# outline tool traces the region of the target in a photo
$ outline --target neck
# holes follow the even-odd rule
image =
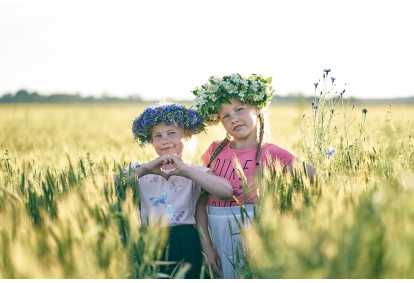
[[[237,140],[235,139],[231,141],[230,148],[237,150],[244,150],[256,147],[258,146],[258,139],[256,138],[254,139],[249,139]]]

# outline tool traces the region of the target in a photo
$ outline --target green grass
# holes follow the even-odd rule
[[[115,189],[111,178],[119,166],[123,167],[136,160],[145,161],[154,158],[155,152],[150,147],[142,148],[132,142],[131,123],[146,105],[0,105],[0,278],[157,278],[160,254],[167,235],[162,229],[141,230],[137,211],[138,197],[129,187]],[[269,120],[273,131],[268,140],[290,150],[304,160],[311,161],[320,169],[321,174],[316,183],[311,185],[305,177],[300,163],[293,177],[280,174],[280,169],[264,172],[260,179],[260,195],[254,227],[245,233],[250,247],[247,256],[249,263],[244,272],[246,278],[414,278],[414,173],[414,124],[414,106],[350,106],[346,112],[352,124],[348,125],[347,140],[343,139],[345,126],[343,119],[333,120],[331,125],[341,130],[331,132],[330,145],[338,151],[329,158],[322,158],[321,152],[313,148],[311,143],[303,144],[304,136],[311,139],[314,129],[312,125],[312,108],[308,105],[279,105],[275,103],[270,107]],[[198,143],[185,157],[189,162],[201,163],[199,158],[212,140],[224,138],[224,130],[217,126],[199,136]],[[362,108],[369,109],[363,127],[361,113]],[[357,151],[345,145],[353,144]]]

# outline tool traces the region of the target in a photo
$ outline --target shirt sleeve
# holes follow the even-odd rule
[[[133,164],[127,166],[124,170],[125,173],[128,173],[130,169],[133,170],[137,168],[143,164],[142,162],[136,162],[132,163]]]
[[[211,157],[215,149],[217,148],[219,141],[216,141],[212,142],[206,151],[202,154],[201,159],[204,164],[208,164],[209,160],[210,162],[210,157]]]
[[[275,161],[277,160],[279,162],[283,165],[287,165],[297,158],[296,156],[289,151],[277,145],[272,144],[266,151],[266,154],[269,154],[272,160]]]

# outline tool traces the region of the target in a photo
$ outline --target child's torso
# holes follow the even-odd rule
[[[255,159],[257,148],[252,148],[240,151],[231,149],[229,142],[222,150],[211,164],[211,170],[217,175],[225,178],[229,180],[233,188],[233,196],[227,200],[221,200],[211,195],[209,197],[209,205],[219,207],[235,206],[239,203],[244,204],[255,203],[257,200],[257,188],[255,183],[256,163]],[[268,165],[268,161],[267,157],[270,156],[272,161],[279,161],[280,163],[285,165],[291,162],[295,156],[288,151],[273,144],[266,143],[262,147],[260,156],[259,167],[263,168],[264,164]],[[207,163],[217,145],[212,144],[202,157],[202,160]],[[240,166],[239,168],[243,171],[245,178],[241,178],[233,158],[236,157]]]
[[[196,204],[201,192],[200,186],[195,183],[190,179],[184,177],[171,175],[168,180],[159,175],[149,174],[138,179],[138,183],[141,205],[140,215],[142,226],[154,225],[160,221],[162,226],[171,226],[189,224],[195,224],[195,219],[194,217]],[[202,166],[190,165],[201,171],[205,171],[208,169]]]

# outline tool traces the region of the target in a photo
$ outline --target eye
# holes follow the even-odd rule
[[[155,134],[153,137],[153,139],[157,139],[161,137],[161,135],[159,134]]]
[[[226,119],[230,116],[227,114],[222,116],[222,120]]]
[[[167,133],[170,135],[173,135],[177,132],[171,131]]]
[[[237,107],[236,112],[239,112],[243,110],[245,108],[241,107],[239,108],[238,109]]]

